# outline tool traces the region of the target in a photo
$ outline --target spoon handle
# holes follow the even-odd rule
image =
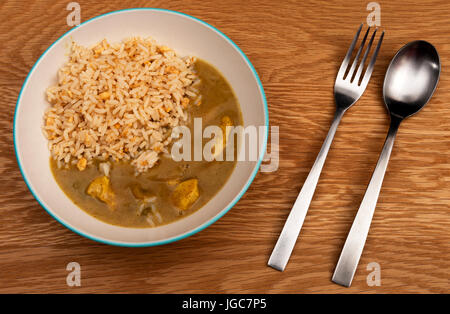
[[[334,119],[326,138],[305,182],[286,221],[282,231],[275,246],[268,262],[268,265],[280,271],[283,271],[289,259],[299,234],[313,196],[325,161],[330,147],[337,129],[345,110],[338,107],[335,114]]]
[[[348,287],[350,286],[352,281],[364,247],[371,223],[384,177],[399,125],[402,119],[391,115],[391,121],[390,128],[377,164],[358,211],[344,245],[332,279],[333,282]]]

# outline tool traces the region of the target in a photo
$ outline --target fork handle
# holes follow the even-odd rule
[[[378,199],[387,166],[399,125],[402,119],[391,115],[391,123],[390,128],[377,164],[358,211],[344,245],[333,276],[332,281],[343,286],[350,287],[352,281],[364,247]]]
[[[325,161],[330,147],[339,124],[345,111],[345,110],[338,107],[335,113],[333,121],[326,138],[305,182],[293,206],[268,262],[268,265],[280,271],[283,271],[289,259],[299,234],[313,196]]]

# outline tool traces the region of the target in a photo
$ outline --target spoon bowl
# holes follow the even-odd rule
[[[384,101],[390,113],[400,118],[405,118],[414,114],[424,107],[431,97],[437,85],[439,79],[441,67],[438,53],[434,46],[427,42],[422,40],[411,42],[402,47],[393,58],[387,70],[384,82],[383,91],[383,95]]]

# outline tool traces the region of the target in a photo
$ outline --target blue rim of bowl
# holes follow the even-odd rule
[[[47,213],[64,226],[75,233],[97,242],[110,245],[125,247],[148,247],[162,245],[181,240],[201,231],[214,223],[226,214],[241,198],[247,190],[253,181],[261,165],[267,145],[269,121],[268,106],[264,90],[260,79],[255,69],[248,58],[244,53],[233,41],[217,28],[197,18],[181,12],[166,9],[156,8],[130,8],[110,12],[94,17],[67,31],[45,50],[35,63],[26,77],[19,94],[15,109],[14,117],[13,130],[14,146],[15,154],[19,167],[21,173],[28,188],[41,207],[45,209]],[[52,211],[45,206],[32,188],[26,177],[21,165],[16,145],[16,125],[17,111],[23,90],[27,83],[36,66],[39,62],[53,46],[77,28],[92,21],[100,18],[106,16],[128,11],[140,11],[138,10],[159,11],[175,14],[189,18],[202,24],[216,32],[232,45],[244,59],[251,70],[258,84],[261,95],[263,99],[264,107],[265,130],[263,146],[255,168],[250,178],[240,192],[228,206],[217,215],[210,220],[188,232],[182,234],[178,236],[161,241],[145,243],[133,243],[117,242],[99,238],[76,229],[58,217],[54,215]]]

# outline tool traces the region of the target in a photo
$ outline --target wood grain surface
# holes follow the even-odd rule
[[[271,125],[280,127],[280,162],[277,172],[258,174],[248,191],[233,209],[217,222],[205,230],[179,242],[153,248],[121,248],[96,243],[73,233],[54,220],[40,207],[27,188],[21,175],[14,154],[12,130],[15,104],[25,77],[44,50],[70,28],[66,23],[68,1],[22,1],[2,0],[0,4],[0,263],[0,292],[59,293],[303,293],[448,293],[450,276],[450,77],[447,69],[450,63],[450,4],[447,0],[425,1],[378,1],[381,6],[381,23],[386,35],[370,84],[360,101],[346,113],[337,132],[298,242],[285,272],[281,273],[266,266],[267,260],[290,210],[326,135],[334,111],[333,86],[337,70],[359,23],[366,22],[368,1],[216,1],[212,0],[154,1],[80,1],[82,21],[113,10],[137,7],[156,7],[177,10],[197,17],[220,29],[242,48],[259,73],[267,95]],[[381,96],[383,77],[390,59],[403,44],[416,39],[424,39],[434,44],[440,53],[443,70],[437,91],[429,104],[416,116],[405,121],[399,131],[368,238],[352,287],[346,288],[333,284],[330,279],[346,237],[382,148],[389,121]],[[73,260],[81,265],[81,287],[68,287],[66,265]],[[376,261],[381,267],[381,286],[369,287],[365,279],[369,273],[366,265]]]

